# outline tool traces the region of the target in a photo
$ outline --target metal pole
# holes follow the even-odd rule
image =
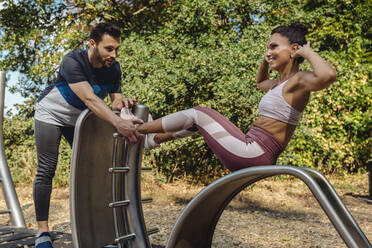
[[[25,228],[26,227],[19,201],[16,194],[7,163],[5,155],[3,136],[3,120],[4,110],[5,88],[5,72],[0,70],[0,173],[1,179],[3,186],[3,190],[7,206],[10,211],[11,224],[15,227]]]

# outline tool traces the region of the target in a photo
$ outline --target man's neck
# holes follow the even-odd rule
[[[89,48],[88,53],[88,59],[93,68],[101,68],[103,65],[97,61],[96,60],[94,56],[94,54],[91,48],[90,50]]]

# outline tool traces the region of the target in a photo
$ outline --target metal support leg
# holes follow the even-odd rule
[[[5,213],[9,213],[11,221],[12,226],[17,227],[24,228],[26,227],[24,219],[20,205],[9,170],[5,155],[3,136],[3,120],[4,110],[5,88],[5,72],[0,70],[0,180],[3,186],[3,190],[8,210],[2,212]]]

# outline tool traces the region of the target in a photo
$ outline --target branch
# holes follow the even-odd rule
[[[133,13],[133,17],[134,16],[142,12],[147,9],[147,6],[144,7],[137,11]]]

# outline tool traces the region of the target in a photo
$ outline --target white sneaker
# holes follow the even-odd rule
[[[154,137],[155,137],[157,133],[148,133],[150,134],[146,134],[145,137],[144,143],[144,147],[146,150],[150,150],[160,146],[160,144],[156,143],[154,139]]]
[[[125,107],[124,106],[121,110],[120,117],[125,120],[141,120],[139,121],[143,122],[142,120],[135,116],[134,115],[131,111],[131,110]],[[136,127],[139,125],[137,124],[133,125]]]
[[[130,110],[131,109],[129,109],[125,107],[124,106],[121,110],[120,117],[125,120],[129,120],[136,119],[136,118]]]
[[[144,147],[146,150],[150,150],[160,146],[160,144],[156,143],[154,139],[157,133],[150,133],[145,135],[144,146]],[[148,122],[153,121],[152,115],[150,113],[148,116]]]

